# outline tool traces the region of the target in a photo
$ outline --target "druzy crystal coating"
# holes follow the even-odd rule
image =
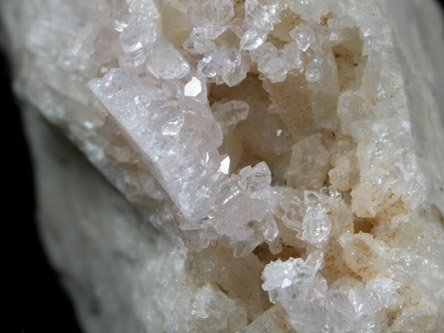
[[[444,107],[437,86],[443,81],[442,60],[433,55],[443,50],[432,33],[426,14],[439,22],[433,2],[425,1],[425,11],[418,13],[419,1],[379,0],[157,0],[4,0],[0,6],[17,68],[17,90],[21,97],[68,134],[95,166],[114,184],[140,213],[138,223],[152,225],[160,232],[156,239],[139,239],[140,247],[152,249],[141,254],[138,268],[118,276],[121,281],[129,281],[129,292],[118,298],[138,325],[119,320],[127,332],[173,331],[307,332],[438,332],[444,326],[444,149],[444,132],[439,113]],[[403,31],[402,17],[415,17],[408,33]],[[96,236],[107,250],[112,236]],[[93,322],[85,309],[83,321]],[[111,312],[116,310],[109,304],[104,305]],[[102,279],[95,282],[100,290]]]

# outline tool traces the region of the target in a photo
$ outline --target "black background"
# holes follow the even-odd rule
[[[1,221],[2,227],[0,240],[2,247],[2,253],[4,260],[0,261],[2,281],[0,286],[0,302],[3,308],[0,323],[0,332],[39,333],[50,333],[55,332],[62,333],[81,332],[74,313],[71,302],[59,283],[57,275],[48,262],[41,244],[34,215],[35,207],[33,178],[31,166],[31,160],[22,127],[19,109],[11,91],[11,80],[9,67],[4,54],[0,51],[0,105],[3,119],[0,131],[2,135],[0,149],[2,156],[0,190],[2,197]]]
[[[2,156],[2,178],[0,187],[2,195],[2,224],[7,228],[1,232],[2,253],[7,263],[1,263],[1,276],[7,279],[1,283],[7,296],[0,296],[1,301],[7,310],[3,309],[2,322],[1,327],[9,327],[5,330],[0,329],[3,332],[21,332],[25,333],[38,332],[58,332],[62,333],[81,332],[74,314],[71,302],[60,285],[55,271],[50,267],[41,244],[34,215],[35,207],[33,177],[29,152],[22,129],[20,113],[11,90],[10,72],[4,54],[0,54],[0,72],[1,110],[3,117],[1,132],[3,136],[0,148]]]
[[[0,51],[0,82],[2,122],[0,131],[3,137],[1,141],[0,149],[2,157],[2,179],[0,185],[2,196],[2,224],[7,228],[2,230],[1,239],[3,257],[7,262],[0,262],[1,276],[6,279],[1,285],[5,290],[6,295],[0,295],[1,303],[7,308],[2,310],[2,318],[7,319],[0,326],[8,328],[2,332],[58,332],[63,333],[80,332],[71,303],[69,299],[60,285],[56,273],[50,266],[45,256],[39,237],[35,222],[34,212],[35,208],[33,179],[29,152],[22,128],[19,110],[10,88],[11,82],[8,64],[4,55]],[[442,6],[444,0],[440,0]]]

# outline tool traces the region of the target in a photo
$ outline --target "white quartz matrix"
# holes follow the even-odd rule
[[[444,332],[444,131],[442,119],[444,108],[444,50],[442,18],[437,4],[428,0],[2,0],[0,4],[4,42],[14,68],[16,92],[24,106],[24,115],[34,153],[39,194],[39,219],[47,251],[73,298],[80,321],[86,332],[394,332]],[[62,130],[120,193],[114,190],[42,121],[37,113]]]

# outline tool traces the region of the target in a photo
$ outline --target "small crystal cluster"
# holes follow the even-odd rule
[[[444,134],[439,121],[439,105],[430,83],[440,82],[431,70],[427,75],[415,72],[414,64],[420,65],[407,38],[394,34],[396,5],[387,0],[182,0],[109,0],[79,1],[7,0],[0,5],[4,13],[20,13],[17,22],[3,15],[13,41],[13,54],[26,50],[17,61],[21,66],[19,92],[55,124],[63,129],[91,160],[141,212],[177,249],[147,265],[157,272],[151,277],[140,274],[136,308],[147,328],[154,322],[161,331],[254,331],[341,332],[389,332],[439,331],[444,323],[444,227],[443,222],[444,152],[437,143],[444,142]],[[142,298],[156,283],[169,300]],[[175,267],[162,281],[162,262]],[[397,3],[404,8],[418,8],[411,0]],[[420,43],[414,51],[425,53]],[[158,311],[166,316],[159,323]]]
[[[285,262],[278,260],[269,264],[263,272],[264,283],[263,288],[269,292],[271,303],[279,302],[284,308],[289,310],[289,321],[296,331],[322,332],[326,328],[331,328],[335,331],[350,332],[382,331],[386,326],[385,317],[378,314],[385,309],[390,308],[395,309],[399,304],[399,297],[395,294],[402,284],[380,276],[367,284],[366,288],[344,285],[329,289],[326,279],[319,272],[324,258],[321,251],[314,251],[304,260],[300,258],[291,258]],[[317,320],[312,320],[315,315]]]

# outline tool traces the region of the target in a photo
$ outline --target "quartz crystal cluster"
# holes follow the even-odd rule
[[[52,261],[61,271],[86,332],[225,332],[440,332],[444,326],[444,130],[442,124],[444,73],[442,23],[438,7],[433,1],[403,0],[3,0],[0,5],[6,45],[15,69],[15,90],[26,106],[24,113],[36,160],[42,232]],[[36,110],[65,133],[126,199],[112,189],[41,121]],[[61,156],[75,166],[56,162]]]

